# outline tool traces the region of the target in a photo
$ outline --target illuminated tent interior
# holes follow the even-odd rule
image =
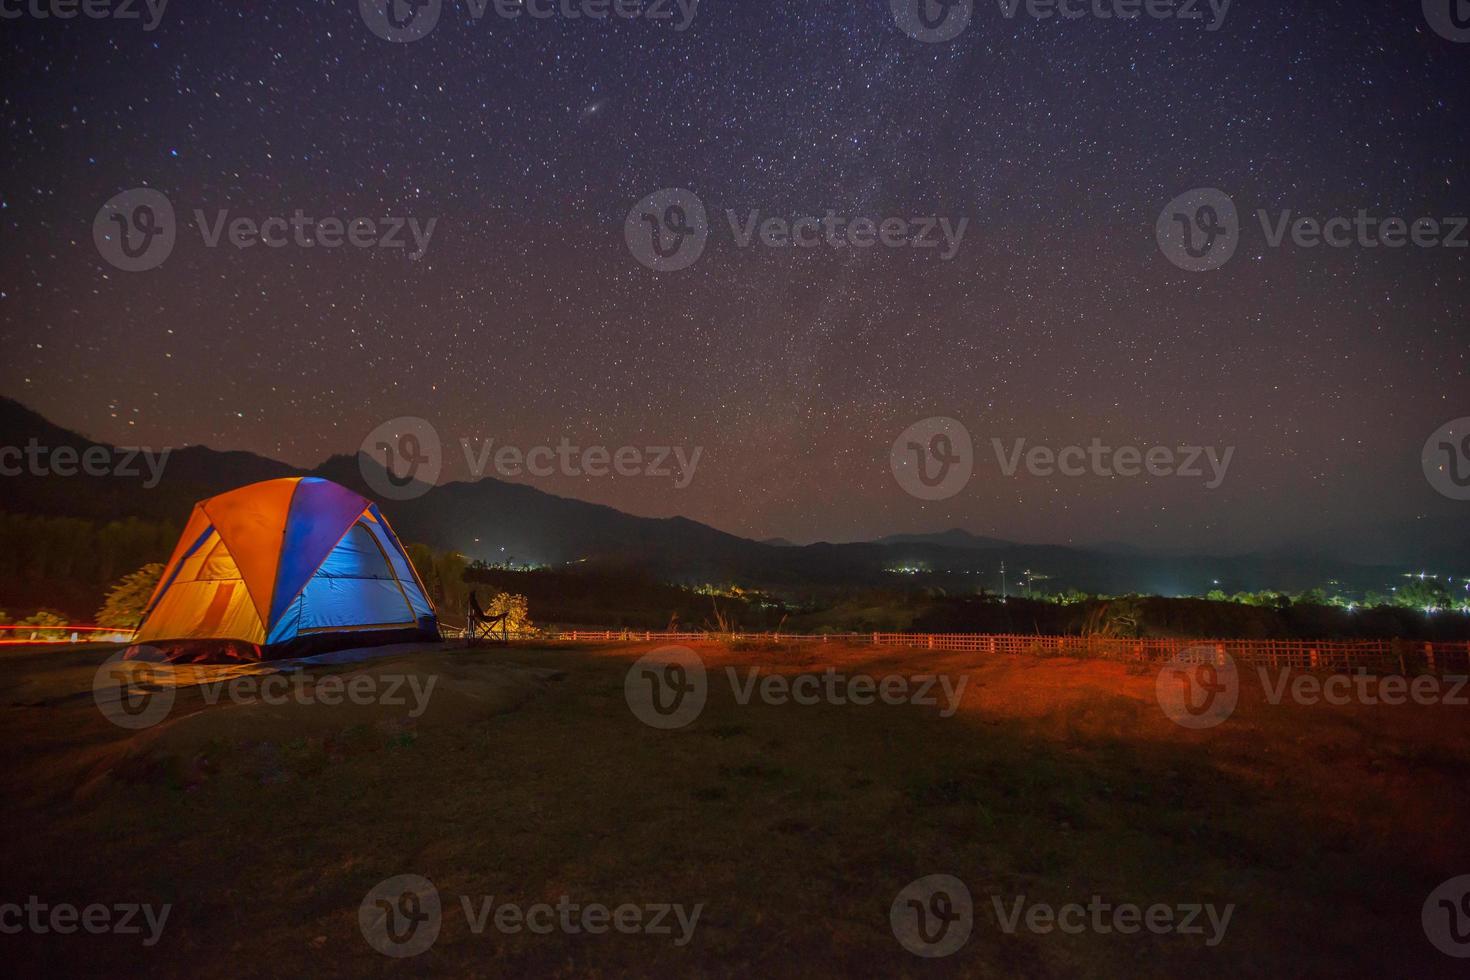
[[[197,503],[149,603],[128,656],[182,662],[214,662],[303,656],[332,649],[439,638],[435,610],[400,542],[375,504],[335,483],[319,478],[286,478],[249,485]]]

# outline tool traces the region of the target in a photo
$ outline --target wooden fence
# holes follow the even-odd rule
[[[654,642],[676,644],[727,641],[797,644],[845,643],[999,655],[1060,656],[1152,663],[1176,658],[1228,654],[1237,664],[1335,671],[1366,669],[1381,672],[1414,673],[1470,673],[1470,641],[1434,642],[1399,640],[1322,640],[1239,639],[1225,640],[1168,639],[1122,639],[1098,637],[982,634],[879,633],[817,634],[664,632],[625,630],[599,631],[572,630],[552,634],[553,638],[576,642]]]

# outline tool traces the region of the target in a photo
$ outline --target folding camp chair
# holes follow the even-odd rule
[[[468,599],[466,615],[466,628],[465,635],[468,645],[475,645],[482,639],[508,645],[508,612],[492,616],[486,613],[480,608],[477,598],[472,591]]]

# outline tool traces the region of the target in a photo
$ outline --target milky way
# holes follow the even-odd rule
[[[151,31],[135,20],[0,20],[5,56],[0,390],[68,426],[116,443],[247,449],[305,466],[356,448],[372,428],[399,415],[429,419],[446,444],[445,479],[467,475],[460,443],[702,447],[690,486],[638,476],[532,478],[541,488],[655,516],[681,514],[744,535],[839,540],[954,526],[1020,540],[1235,548],[1301,533],[1465,516],[1422,475],[1420,449],[1437,426],[1470,413],[1466,248],[1273,247],[1255,214],[1439,217],[1470,214],[1470,47],[1433,32],[1418,5],[1235,3],[1216,31],[1204,20],[1007,17],[998,3],[980,4],[959,37],[929,44],[900,31],[887,1],[707,2],[670,18],[504,18],[452,0],[424,39],[394,44],[369,31],[356,3],[174,3]],[[1058,447],[1099,438],[1113,445],[1236,447],[1228,478],[1215,490],[1191,479],[1004,476],[991,441]],[[827,216],[968,221],[954,257],[914,247],[742,247],[732,222]],[[406,248],[209,246],[194,220],[293,218],[435,221],[422,259]],[[890,446],[909,425],[935,415],[959,420],[975,440],[974,477],[960,494],[928,503],[904,492],[889,469]],[[178,213],[178,243],[158,269],[124,273],[101,259],[91,227],[104,201],[138,186],[162,191]],[[1187,273],[1161,254],[1154,227],[1168,201],[1193,188],[1221,188],[1240,210],[1239,251],[1219,270]],[[623,236],[630,207],[665,187],[691,190],[709,211],[708,247],[689,269],[656,273],[635,260]]]

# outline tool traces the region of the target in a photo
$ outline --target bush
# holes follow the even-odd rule
[[[37,627],[60,627],[68,624],[67,618],[58,612],[43,609],[38,611],[31,616],[20,621],[17,625],[24,627],[28,626]],[[22,629],[19,638],[52,639],[61,639],[67,636],[64,630],[54,629],[42,629],[32,633],[28,633]]]
[[[133,629],[140,624],[148,602],[162,575],[165,566],[158,563],[151,563],[125,576],[111,587],[103,605],[96,614],[97,625]]]
[[[486,609],[487,616],[496,616],[506,614],[505,627],[508,632],[515,634],[535,633],[535,628],[529,616],[527,598],[523,595],[506,593],[502,592],[496,595]]]

